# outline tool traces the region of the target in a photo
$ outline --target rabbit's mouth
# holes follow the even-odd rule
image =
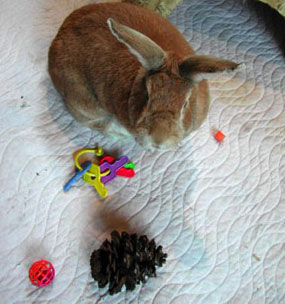
[[[175,137],[170,137],[167,139],[159,143],[156,143],[153,138],[153,137],[149,135],[145,135],[145,136],[138,138],[137,139],[137,140],[142,147],[149,152],[152,152],[156,150],[164,151],[168,150],[169,151],[174,150],[178,147],[177,146],[179,143],[178,139]]]

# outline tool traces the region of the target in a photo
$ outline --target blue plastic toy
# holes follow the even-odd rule
[[[78,170],[76,172],[72,178],[68,181],[64,187],[64,191],[67,192],[77,180],[83,176],[91,167],[92,166],[92,162],[90,161],[88,161],[83,164],[82,165],[83,170],[82,171]]]

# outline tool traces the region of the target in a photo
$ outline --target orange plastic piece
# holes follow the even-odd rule
[[[225,136],[221,131],[218,131],[215,135],[215,139],[220,143],[224,140]]]

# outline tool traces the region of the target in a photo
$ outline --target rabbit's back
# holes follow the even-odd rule
[[[78,105],[84,103],[94,103],[96,99],[101,107],[109,113],[114,115],[128,126],[129,119],[127,105],[129,95],[137,73],[141,66],[136,57],[121,43],[113,36],[107,24],[108,18],[113,18],[120,23],[128,26],[147,36],[155,42],[165,51],[174,52],[178,61],[194,53],[184,38],[171,23],[155,13],[135,5],[124,3],[102,3],[89,5],[76,10],[65,20],[51,46],[49,54],[49,71],[54,84],[57,89],[66,99],[66,94],[75,95],[75,91],[86,91],[84,97],[76,92]],[[75,106],[72,100],[73,108]]]
[[[118,40],[113,37],[107,25],[107,19],[111,17],[120,23],[126,25],[135,30],[145,35],[155,42],[165,51],[171,51],[175,53],[179,59],[183,59],[187,56],[191,55],[193,51],[185,39],[175,27],[167,20],[155,13],[151,11],[138,6],[126,3],[99,3],[85,6],[73,12],[65,21],[60,30],[62,39],[64,34],[72,35],[79,43],[79,39],[91,51],[93,46],[100,45],[103,51],[111,50],[119,52],[125,48]]]

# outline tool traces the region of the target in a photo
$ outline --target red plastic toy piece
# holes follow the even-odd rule
[[[215,139],[220,143],[224,140],[225,136],[221,131],[218,131],[215,135]]]
[[[32,265],[29,270],[29,278],[32,284],[40,288],[48,286],[53,280],[55,275],[55,270],[52,264],[49,262],[45,260],[41,260],[39,261],[38,261],[33,264]]]
[[[125,168],[123,167],[116,171],[116,175],[122,177],[131,178],[135,176],[135,174],[134,170]],[[102,158],[99,163],[100,165],[104,163],[105,161],[112,164],[115,160],[115,158],[111,156],[106,156]]]
[[[115,160],[115,158],[111,156],[106,156],[102,158],[101,158],[99,162],[99,165],[103,164],[103,162],[107,161],[109,163],[113,163]]]
[[[117,172],[117,176],[128,178],[132,178],[136,175],[135,174],[134,170],[125,168],[120,168]]]

